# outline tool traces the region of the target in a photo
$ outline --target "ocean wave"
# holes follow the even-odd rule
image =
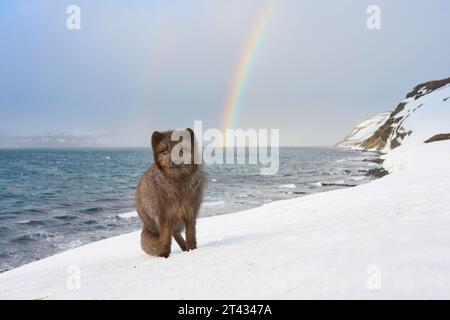
[[[326,184],[331,185],[336,185],[343,184],[346,182],[343,180],[335,180],[337,181],[323,182],[322,185]]]
[[[248,198],[249,196],[249,194],[244,193],[242,194],[237,194],[236,197],[241,198]]]
[[[313,187],[322,187],[322,182],[314,182],[312,183],[308,184]]]
[[[17,217],[16,214],[1,214],[0,217],[0,221],[2,220],[15,219]]]
[[[52,236],[54,235],[49,234],[46,232],[36,232],[38,233],[27,234],[21,235],[12,239],[11,238],[11,242],[19,243],[26,242],[41,240],[46,240],[54,237]]]
[[[136,211],[132,211],[130,212],[122,213],[117,215],[117,217],[121,218],[122,219],[129,219],[138,217],[138,215]]]
[[[225,201],[221,200],[219,201],[203,202],[202,205],[204,207],[212,207],[222,205],[226,203]]]
[[[97,213],[103,211],[103,209],[99,207],[94,207],[90,208],[82,210],[82,213],[92,214],[93,213]]]
[[[31,222],[30,220],[22,220],[15,223],[19,224],[27,224]]]
[[[59,220],[68,221],[72,221],[78,219],[78,217],[74,215],[61,215],[59,216],[55,216],[54,218]]]
[[[362,162],[366,160],[366,157],[348,157],[350,158],[345,158],[334,161],[337,163],[354,162]]]
[[[6,234],[10,232],[11,230],[8,228],[4,226],[0,226],[0,234]]]
[[[80,246],[84,244],[83,241],[79,240],[75,240],[68,243],[64,243],[56,244],[56,248],[57,247],[62,250],[66,250],[75,248]]]
[[[280,185],[279,188],[283,188],[294,189],[296,188],[296,185],[294,184],[283,184],[285,185]]]
[[[34,225],[43,225],[47,223],[49,221],[41,220],[22,220],[15,223],[18,224],[23,225],[25,224],[33,226]]]
[[[84,221],[83,224],[90,225],[94,225],[98,224],[98,221],[94,220],[86,220],[88,221]]]
[[[366,177],[362,176],[356,176],[352,177],[349,177],[350,180],[356,181],[360,181],[366,179]]]

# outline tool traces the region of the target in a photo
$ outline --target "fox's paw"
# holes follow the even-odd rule
[[[170,256],[170,252],[161,252],[163,253],[159,253],[158,256],[159,257],[168,258]]]
[[[195,242],[193,243],[191,243],[187,242],[186,245],[186,250],[189,251],[197,249],[197,246]]]

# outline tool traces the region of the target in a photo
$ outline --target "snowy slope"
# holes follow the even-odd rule
[[[425,162],[431,156],[424,151],[420,152],[427,141],[433,141],[436,136],[450,133],[450,84],[449,84],[417,99],[409,98],[405,100],[406,104],[403,110],[396,114],[395,119],[401,119],[394,124],[394,128],[383,151],[389,153],[382,158],[385,158],[384,167],[391,172],[397,169],[402,169],[415,162],[420,160]],[[392,141],[398,141],[402,145],[391,151]],[[445,161],[450,163],[450,153],[442,155],[441,161]],[[444,141],[436,141],[427,143],[441,146]],[[398,132],[407,132],[403,139],[400,138]]]
[[[120,299],[196,299],[323,298],[450,298],[450,140],[423,143],[433,135],[450,132],[450,87],[446,85],[418,97],[407,100],[403,109],[396,112],[396,125],[411,133],[403,137],[401,145],[384,155],[384,167],[392,173],[385,177],[360,186],[271,203],[261,207],[233,214],[200,219],[198,223],[198,250],[182,254],[174,245],[173,255],[167,259],[146,256],[139,248],[139,233],[135,232],[93,243],[0,274],[0,298],[41,299],[103,299],[107,298]],[[390,131],[388,142],[397,137],[395,131]],[[79,288],[73,282],[74,276],[81,281]]]

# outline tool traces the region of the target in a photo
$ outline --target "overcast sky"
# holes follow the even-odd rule
[[[0,147],[18,143],[26,136],[56,137],[65,141],[64,137],[80,137],[80,141],[116,146],[147,146],[151,131],[193,126],[193,120],[204,120],[204,127],[221,127],[223,111],[240,53],[263,0],[215,0],[125,1],[99,0],[93,1],[5,0],[0,2]],[[449,0],[419,1],[396,0],[382,1],[357,1],[279,0],[254,58],[237,124],[241,128],[279,128],[282,145],[331,145],[341,138],[357,123],[374,114],[392,109],[419,82],[450,77],[450,42],[448,36],[450,29],[450,4]],[[66,9],[71,3],[81,7],[81,30],[67,30],[66,25]],[[367,8],[372,3],[381,7],[381,30],[373,31],[366,28]]]

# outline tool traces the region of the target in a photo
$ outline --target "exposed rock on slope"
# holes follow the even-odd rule
[[[450,133],[445,133],[447,134],[439,134],[435,135],[432,137],[424,141],[426,143],[436,142],[437,141],[450,140]]]
[[[354,128],[342,141],[339,142],[334,146],[344,148],[355,148],[369,138],[373,136],[374,132],[379,128],[390,118],[391,112],[386,112],[377,115],[366,120],[361,123]]]
[[[405,100],[401,101],[393,111],[389,113],[384,113],[370,119],[357,126],[344,140],[336,145],[338,147],[350,147],[355,149],[372,150],[386,152],[400,146],[405,139],[412,134],[414,129],[410,122],[411,118],[417,118],[417,116],[413,116],[417,110],[425,106],[425,108],[435,108],[447,102],[450,96],[450,78],[446,79],[426,82],[418,85],[407,95]],[[424,138],[429,142],[443,140],[442,138],[449,129],[450,123],[450,119],[443,118],[442,128],[441,132],[433,132],[433,135]],[[357,137],[361,127],[365,130],[362,140],[353,138]],[[422,116],[424,121],[427,121],[426,116]],[[420,126],[426,126],[426,123],[421,123]],[[446,119],[448,124],[447,129],[445,126]],[[439,91],[439,99],[436,98]],[[366,124],[370,121],[369,125]]]
[[[425,95],[450,83],[450,77],[445,79],[426,82],[418,85],[405,97],[410,98],[412,98],[417,99],[424,95]]]

